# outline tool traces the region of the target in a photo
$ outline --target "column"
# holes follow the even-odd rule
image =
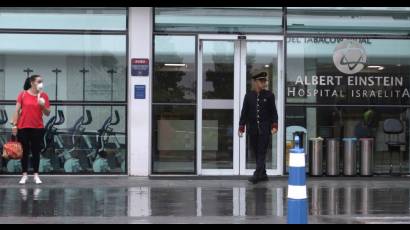
[[[129,36],[128,79],[129,77],[128,86],[128,172],[130,176],[149,176],[151,169],[151,111],[151,82],[152,76],[152,46],[153,22],[152,13],[153,9],[150,7],[129,7],[129,22],[128,26],[129,32]],[[131,65],[131,60],[135,58],[140,59],[149,59],[149,71],[148,75],[140,76],[132,76]],[[142,95],[140,90],[145,88],[145,99]],[[138,97],[135,93],[136,85],[139,90]]]

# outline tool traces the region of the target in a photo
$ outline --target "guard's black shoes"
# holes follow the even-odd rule
[[[248,181],[253,184],[257,184],[259,182],[259,178],[255,176],[253,176],[249,178]]]
[[[261,177],[260,176],[259,181],[264,182],[269,181],[269,179],[267,175],[265,175]]]

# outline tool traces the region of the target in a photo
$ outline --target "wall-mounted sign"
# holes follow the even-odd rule
[[[149,59],[145,58],[133,58],[131,61],[131,75],[134,76],[149,76]]]
[[[355,41],[351,40],[345,40],[338,44],[335,49],[333,55],[333,61],[336,68],[341,72],[345,74],[355,74],[363,70],[366,65],[367,59],[367,55],[363,45]]]
[[[384,70],[384,66],[369,65],[366,51],[362,44],[354,40],[344,40],[335,47],[333,54],[333,60],[334,70],[329,69],[319,70],[316,73],[308,75],[298,75],[292,78],[296,80],[287,83],[287,97],[292,98],[309,98],[316,103],[327,104],[379,104],[383,105],[388,104],[408,104],[410,100],[410,86],[406,76],[399,72],[380,71]],[[379,72],[371,71],[376,68]]]
[[[145,99],[146,97],[146,86],[144,85],[135,85],[134,88],[134,99]]]
[[[290,37],[287,39],[287,43],[295,43],[302,44],[300,43],[309,44],[337,44],[345,40],[345,38],[337,37],[307,37],[303,38],[297,37]],[[348,40],[353,40],[361,44],[365,44],[370,45],[373,43],[367,38],[351,38]]]

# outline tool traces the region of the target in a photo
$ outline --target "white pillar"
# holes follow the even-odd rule
[[[129,58],[128,63],[129,67],[128,72],[129,81],[128,90],[128,146],[128,174],[132,176],[149,176],[151,169],[151,97],[152,61],[152,38],[153,30],[152,7],[129,7],[129,22],[128,26],[129,32]],[[145,58],[149,59],[150,68],[148,76],[131,76],[131,58]],[[134,99],[134,85],[144,85],[146,90],[145,99]]]

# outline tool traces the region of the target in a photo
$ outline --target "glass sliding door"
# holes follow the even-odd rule
[[[246,86],[246,90],[242,91],[243,95],[251,90],[251,77],[261,72],[268,72],[268,89],[274,93],[276,100],[278,99],[278,77],[279,73],[278,62],[278,49],[279,45],[278,41],[260,40],[248,40],[242,49],[245,57],[244,64],[244,72],[242,82],[247,82],[241,85]],[[256,167],[256,158],[251,148],[249,133],[243,141],[246,142],[246,147],[240,148],[244,150],[240,152],[244,155],[240,158],[243,159],[241,167],[241,174],[252,174]],[[278,170],[278,152],[280,152],[277,143],[277,135],[273,135],[270,142],[266,158],[266,169],[268,170],[268,174],[281,174]],[[278,102],[276,106],[279,111]],[[241,94],[241,100],[243,100],[242,96]]]
[[[198,42],[198,73],[197,140],[198,145],[197,152],[197,174],[202,175],[251,175],[255,167],[255,155],[250,149],[247,135],[243,138],[239,138],[237,134],[239,119],[245,93],[250,90],[251,76],[265,70],[269,75],[269,90],[275,93],[277,101],[282,100],[279,84],[281,72],[279,56],[281,41],[279,37],[255,36],[219,35],[200,35]],[[268,174],[277,175],[282,173],[281,156],[282,146],[278,144],[279,134],[273,136],[268,152],[267,163]],[[281,103],[277,104],[278,112],[282,113]]]
[[[234,103],[235,99],[238,100],[238,87],[234,87],[239,83],[238,66],[239,63],[235,61],[238,57],[239,42],[228,37],[220,40],[201,40],[199,44],[200,52],[200,56],[199,61],[200,65],[199,70],[201,86],[198,92],[200,99],[198,108],[201,107],[198,113],[201,116],[199,129],[201,140],[197,142],[201,144],[200,153],[201,172],[204,174],[213,174],[217,175],[224,174],[233,175],[238,170],[234,163],[237,160],[234,153],[238,151],[237,146],[238,141],[235,135],[234,120],[236,121]]]

